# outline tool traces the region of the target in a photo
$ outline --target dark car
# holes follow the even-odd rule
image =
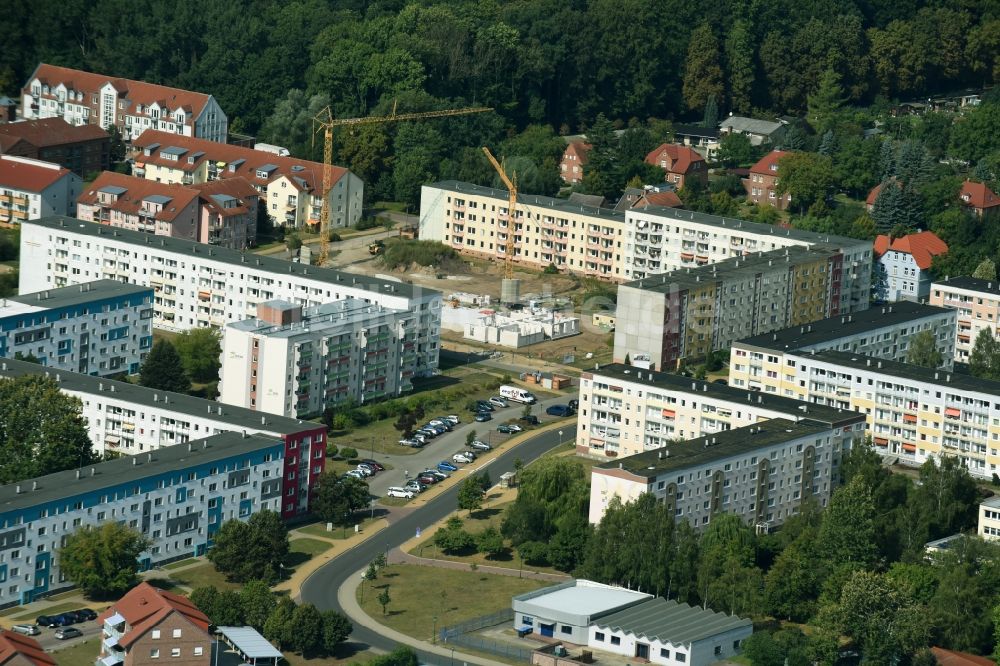
[[[64,627],[69,626],[75,624],[79,621],[77,618],[76,613],[71,611],[72,612],[65,612],[55,617],[59,620],[59,625]]]
[[[509,425],[505,424],[501,424],[497,426],[497,432],[505,434],[510,434],[512,431]]]
[[[80,630],[73,627],[61,627],[54,634],[56,639],[63,640],[82,636],[83,634]]]
[[[558,404],[550,406],[546,409],[546,413],[549,415],[561,417],[568,417],[574,415],[574,410],[568,405]]]
[[[568,401],[568,405],[571,409],[576,410],[578,409],[579,405],[579,400],[577,399],[572,399]]]
[[[492,420],[492,416],[489,412],[485,411],[481,411],[476,414],[474,420],[477,422],[484,422]]]
[[[713,383],[724,385],[728,385],[728,381],[727,380],[722,378],[718,378],[718,379],[713,380]]]
[[[52,616],[43,615],[36,618],[36,624],[41,627],[52,627],[57,625]]]
[[[539,425],[540,422],[537,416],[530,414],[525,416],[520,417],[520,420],[530,425]]]
[[[98,615],[94,610],[88,608],[84,608],[76,611],[77,616],[82,618],[81,622],[82,621],[91,621],[97,619]]]
[[[358,462],[366,464],[372,467],[377,471],[384,471],[384,466],[374,460],[370,459],[363,459]]]
[[[495,411],[496,407],[492,404],[487,401],[480,400],[476,402],[478,411],[486,411],[491,412]]]

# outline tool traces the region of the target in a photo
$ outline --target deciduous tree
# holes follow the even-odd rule
[[[483,494],[483,490],[480,482],[474,477],[468,477],[463,482],[459,490],[457,501],[459,509],[468,510],[470,517],[472,513],[482,507]]]
[[[100,598],[122,594],[137,583],[138,557],[149,545],[149,541],[141,532],[116,522],[109,522],[98,526],[83,526],[68,536],[65,543],[59,550],[60,569],[67,579],[79,586],[87,597]]]
[[[704,23],[691,33],[685,64],[683,90],[684,99],[689,109],[704,109],[711,95],[720,100],[724,93],[720,46],[710,24]]]
[[[352,477],[341,477],[330,471],[326,471],[320,476],[310,504],[311,511],[323,521],[342,526],[349,525],[353,519],[353,513],[369,505],[370,501],[370,492],[366,483],[360,479]]]
[[[244,522],[234,519],[224,522],[214,536],[214,546],[209,551],[208,558],[220,572],[224,572],[231,581],[243,582],[258,579],[272,584],[279,579],[282,566],[289,553],[288,530],[277,513],[265,510],[251,515],[248,521]]]
[[[142,386],[157,389],[182,393],[187,392],[191,387],[190,380],[185,373],[182,361],[175,347],[168,340],[162,339],[156,342],[141,366],[139,382]]]
[[[944,360],[942,353],[938,348],[936,339],[933,331],[929,330],[925,330],[911,337],[907,351],[906,362],[912,364],[924,367],[933,368],[940,368]]]
[[[218,381],[219,375],[221,351],[219,330],[210,328],[195,328],[180,334],[173,340],[173,344],[180,358],[184,371],[191,380],[197,382],[207,382]]]
[[[993,260],[988,257],[982,260],[973,273],[972,277],[979,279],[993,281],[997,279],[996,266]]]
[[[788,153],[780,159],[778,171],[779,179],[776,189],[779,196],[790,192],[793,204],[801,213],[814,204],[825,200],[834,183],[834,179],[831,158],[813,153]]]

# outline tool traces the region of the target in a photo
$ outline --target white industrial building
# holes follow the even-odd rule
[[[152,311],[153,289],[109,280],[97,281],[0,299],[0,356],[7,358],[35,358],[43,367],[102,376],[136,372],[152,345]]]
[[[739,654],[743,643],[754,631],[750,620],[684,604],[624,588],[577,579],[513,597],[514,625],[520,634],[534,633],[544,639],[584,646],[644,662],[669,665],[704,666]]]
[[[542,342],[580,334],[580,321],[578,317],[566,315],[546,309],[537,308],[501,313],[489,310],[481,310],[478,317],[464,325],[464,338],[491,345],[518,348]]]
[[[269,413],[295,417],[318,416],[328,407],[352,400],[362,404],[379,398],[396,396],[411,389],[416,366],[417,317],[412,313],[350,298],[309,308],[279,300],[258,303],[256,318],[227,325],[223,332],[220,402]]]
[[[52,217],[23,224],[21,239],[20,292],[35,291],[106,278],[154,288],[153,326],[176,331],[220,326],[257,317],[256,304],[279,298],[308,308],[347,298],[356,298],[389,308],[413,312],[415,333],[414,348],[416,354],[415,371],[418,376],[432,374],[438,365],[441,304],[440,292],[398,282],[341,272],[184,240],[107,227],[64,217]]]

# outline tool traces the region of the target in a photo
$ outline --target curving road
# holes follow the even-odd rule
[[[424,506],[399,519],[371,538],[329,562],[306,579],[301,590],[302,601],[312,603],[322,610],[336,610],[343,612],[337,598],[338,591],[348,578],[364,568],[378,555],[398,546],[414,536],[417,528],[425,529],[455,510],[460,484],[456,484]],[[542,433],[503,453],[487,464],[492,479],[498,479],[503,472],[513,471],[515,459],[520,458],[526,465],[561,442],[572,441],[576,432],[576,419],[566,421],[561,438],[558,429]],[[396,648],[396,643],[363,626],[356,624],[350,639],[360,650],[370,647],[389,652]],[[421,664],[441,664],[441,655],[417,651]]]

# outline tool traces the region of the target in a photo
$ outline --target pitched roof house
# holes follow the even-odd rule
[[[15,633],[9,630],[2,630],[0,634],[0,666],[56,666],[57,662],[53,657],[45,652],[40,644],[32,638]]]
[[[0,155],[0,224],[18,224],[25,221],[53,215],[76,215],[76,199],[81,187],[81,179],[71,171],[56,164],[18,156]]]
[[[948,253],[948,245],[929,230],[895,238],[885,235],[878,235],[874,243],[874,256],[879,271],[876,277],[876,299],[889,301],[908,300],[916,301],[925,299],[929,296],[931,279],[930,272],[934,257]]]
[[[22,117],[26,119],[61,117],[73,125],[94,124],[106,129],[113,125],[117,126],[123,137],[130,140],[149,128],[221,142],[227,141],[228,119],[212,95],[41,63],[36,68],[22,89]]]
[[[59,164],[82,176],[97,171],[108,169],[110,165],[110,138],[107,132],[95,125],[75,126],[67,123],[63,118],[52,118],[4,124],[0,124],[0,154],[21,156]]]
[[[707,183],[707,170],[704,158],[690,147],[676,144],[664,143],[648,153],[645,159],[646,163],[663,169],[665,173],[665,181],[672,183],[678,188],[683,188],[692,179],[699,181],[703,184]]]
[[[212,654],[212,637],[209,631],[210,621],[192,602],[185,597],[161,590],[143,581],[98,617],[103,636],[99,659],[110,666],[120,662],[130,666],[159,663],[165,660],[185,666],[209,666]]]
[[[983,183],[965,180],[958,195],[962,202],[978,217],[986,219],[995,215],[1000,208],[1000,198]]]
[[[569,144],[564,151],[560,164],[560,174],[563,181],[569,183],[577,183],[582,181],[584,167],[587,163],[588,159],[588,154],[593,145],[580,141],[574,141]]]
[[[766,142],[777,145],[784,136],[786,126],[780,122],[762,120],[737,116],[730,116],[720,123],[719,127],[721,134],[740,133],[749,137],[752,145],[759,146]]]
[[[765,204],[773,206],[783,210],[787,209],[791,201],[791,196],[788,192],[779,197],[776,192],[778,176],[779,161],[789,152],[778,150],[772,150],[751,167],[748,178],[741,179],[747,194],[748,202],[761,205]]]

